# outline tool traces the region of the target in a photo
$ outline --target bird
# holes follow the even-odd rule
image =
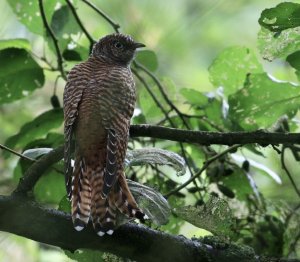
[[[135,84],[131,70],[130,65],[135,56],[137,50],[146,45],[134,41],[131,36],[119,33],[114,33],[103,37],[94,44],[89,58],[73,67],[68,74],[63,96],[64,120],[64,159],[66,188],[68,197],[71,202],[71,209],[73,225],[77,231],[83,230],[91,219],[95,232],[100,236],[113,234],[116,227],[116,216],[117,210],[131,218],[137,218],[142,221],[146,216],[138,206],[127,184],[124,169],[124,164],[129,135],[130,121],[134,111],[136,96]],[[75,141],[74,163],[72,166],[71,151],[72,140]]]

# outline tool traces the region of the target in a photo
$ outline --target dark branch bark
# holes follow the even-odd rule
[[[247,247],[238,246],[234,244],[227,244],[213,247],[196,240],[193,241],[182,236],[175,236],[151,229],[144,226],[130,223],[122,226],[111,236],[98,237],[90,225],[84,230],[80,232],[74,231],[70,215],[53,209],[47,209],[25,198],[0,196],[0,230],[16,234],[33,240],[63,248],[72,251],[82,248],[98,250],[112,253],[122,257],[130,258],[139,261],[225,261],[258,261],[252,249]]]
[[[251,132],[232,132],[224,133],[218,132],[198,131],[194,131],[181,129],[169,128],[160,126],[146,125],[132,125],[130,129],[130,133],[131,137],[148,137],[167,140],[175,141],[179,142],[196,143],[204,145],[218,144],[221,145],[248,144],[255,143],[260,145],[265,146],[272,144],[300,144],[300,133],[284,133],[270,132],[262,130],[259,130]]]
[[[259,131],[249,132],[234,132],[224,133],[216,132],[194,131],[157,126],[147,125],[132,125],[130,129],[130,137],[148,137],[169,140],[179,142],[195,143],[208,145],[213,144],[228,145],[256,143],[265,146],[269,144],[300,144],[300,133],[276,133]],[[27,170],[14,193],[16,194],[21,193],[26,193],[31,190],[37,181],[47,168],[63,158],[63,145],[50,152],[37,161]]]

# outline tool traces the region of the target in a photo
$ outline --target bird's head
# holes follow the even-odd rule
[[[100,39],[94,46],[92,52],[92,56],[97,57],[102,57],[110,61],[122,64],[127,65],[132,61],[135,55],[136,49],[141,47],[145,47],[145,44],[135,42],[129,35],[125,35],[119,33],[115,34],[108,35]]]

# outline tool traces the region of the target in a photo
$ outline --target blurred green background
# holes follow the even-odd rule
[[[208,68],[216,56],[226,47],[239,45],[249,47],[255,50],[264,67],[264,70],[280,80],[297,81],[292,70],[283,61],[277,60],[271,63],[263,61],[260,57],[256,48],[257,42],[257,33],[261,29],[257,21],[262,11],[266,8],[273,7],[282,1],[274,0],[240,0],[236,1],[228,0],[175,0],[171,1],[149,0],[126,0],[104,1],[90,1],[95,4],[121,26],[121,32],[134,35],[137,40],[146,44],[148,49],[153,50],[158,57],[159,65],[156,75],[172,79],[178,89],[183,87],[190,88],[203,92],[210,92],[213,88],[209,80]],[[18,132],[21,126],[50,107],[49,98],[53,92],[55,77],[52,72],[47,72],[47,83],[42,89],[38,89],[31,95],[21,100],[0,106],[0,143],[4,143],[8,137]],[[57,249],[50,249],[46,246],[20,237],[0,232],[0,261],[72,261]],[[2,0],[0,4],[1,15],[0,20],[0,39],[21,38],[30,39],[36,53],[41,54],[43,48],[41,37],[28,32],[25,26],[20,23],[6,1]],[[260,190],[272,201],[284,199],[291,203],[296,196],[285,175],[281,175],[284,184],[279,185],[267,176],[254,176]],[[97,39],[112,32],[112,28],[94,12],[78,1],[78,12],[89,32]],[[1,194],[10,194],[14,187],[10,181],[17,158],[11,156],[7,161],[0,154]],[[270,157],[266,159],[252,155],[253,159],[265,164],[278,174],[282,174],[279,158],[274,151],[267,148],[262,150],[265,155]],[[187,225],[181,229],[181,233],[189,237],[194,235],[194,228]],[[64,85],[63,81],[59,79],[57,93],[61,102]],[[299,174],[299,167],[293,166],[294,160],[286,161],[292,168],[292,174]],[[300,182],[299,175],[297,179]]]

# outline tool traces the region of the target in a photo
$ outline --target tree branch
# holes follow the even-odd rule
[[[120,25],[116,23],[106,14],[101,10],[98,8],[93,4],[86,0],[82,0],[82,2],[83,2],[93,9],[95,11],[111,25],[114,29],[117,34],[119,31]]]
[[[182,236],[175,236],[148,228],[142,225],[128,223],[118,228],[112,236],[98,237],[90,224],[85,230],[79,232],[75,231],[72,224],[71,216],[63,212],[43,207],[38,204],[27,199],[14,196],[0,196],[0,230],[19,235],[40,242],[60,247],[67,250],[74,251],[81,248],[93,249],[112,253],[122,257],[130,258],[139,261],[199,261],[203,262],[208,261],[238,262],[243,261],[258,261],[258,257],[256,256],[251,248],[228,243],[215,244],[210,240],[208,241],[204,239],[202,242],[197,239],[193,240],[188,239]]]
[[[43,4],[43,0],[39,0],[39,7],[41,15],[42,20],[44,25],[46,29],[53,41],[55,47],[57,58],[57,62],[59,71],[60,71],[63,78],[66,79],[66,76],[63,67],[63,59],[58,43],[58,41],[54,33],[48,23],[47,20],[45,13]]]
[[[205,145],[217,144],[220,145],[229,145],[240,144],[244,145],[253,143],[265,146],[273,144],[300,144],[300,133],[283,133],[271,132],[260,130],[249,132],[228,132],[224,133],[220,132],[200,131],[194,131],[181,129],[169,128],[160,126],[146,125],[132,125],[130,129],[130,133],[131,137],[149,137],[180,142],[195,143]]]

